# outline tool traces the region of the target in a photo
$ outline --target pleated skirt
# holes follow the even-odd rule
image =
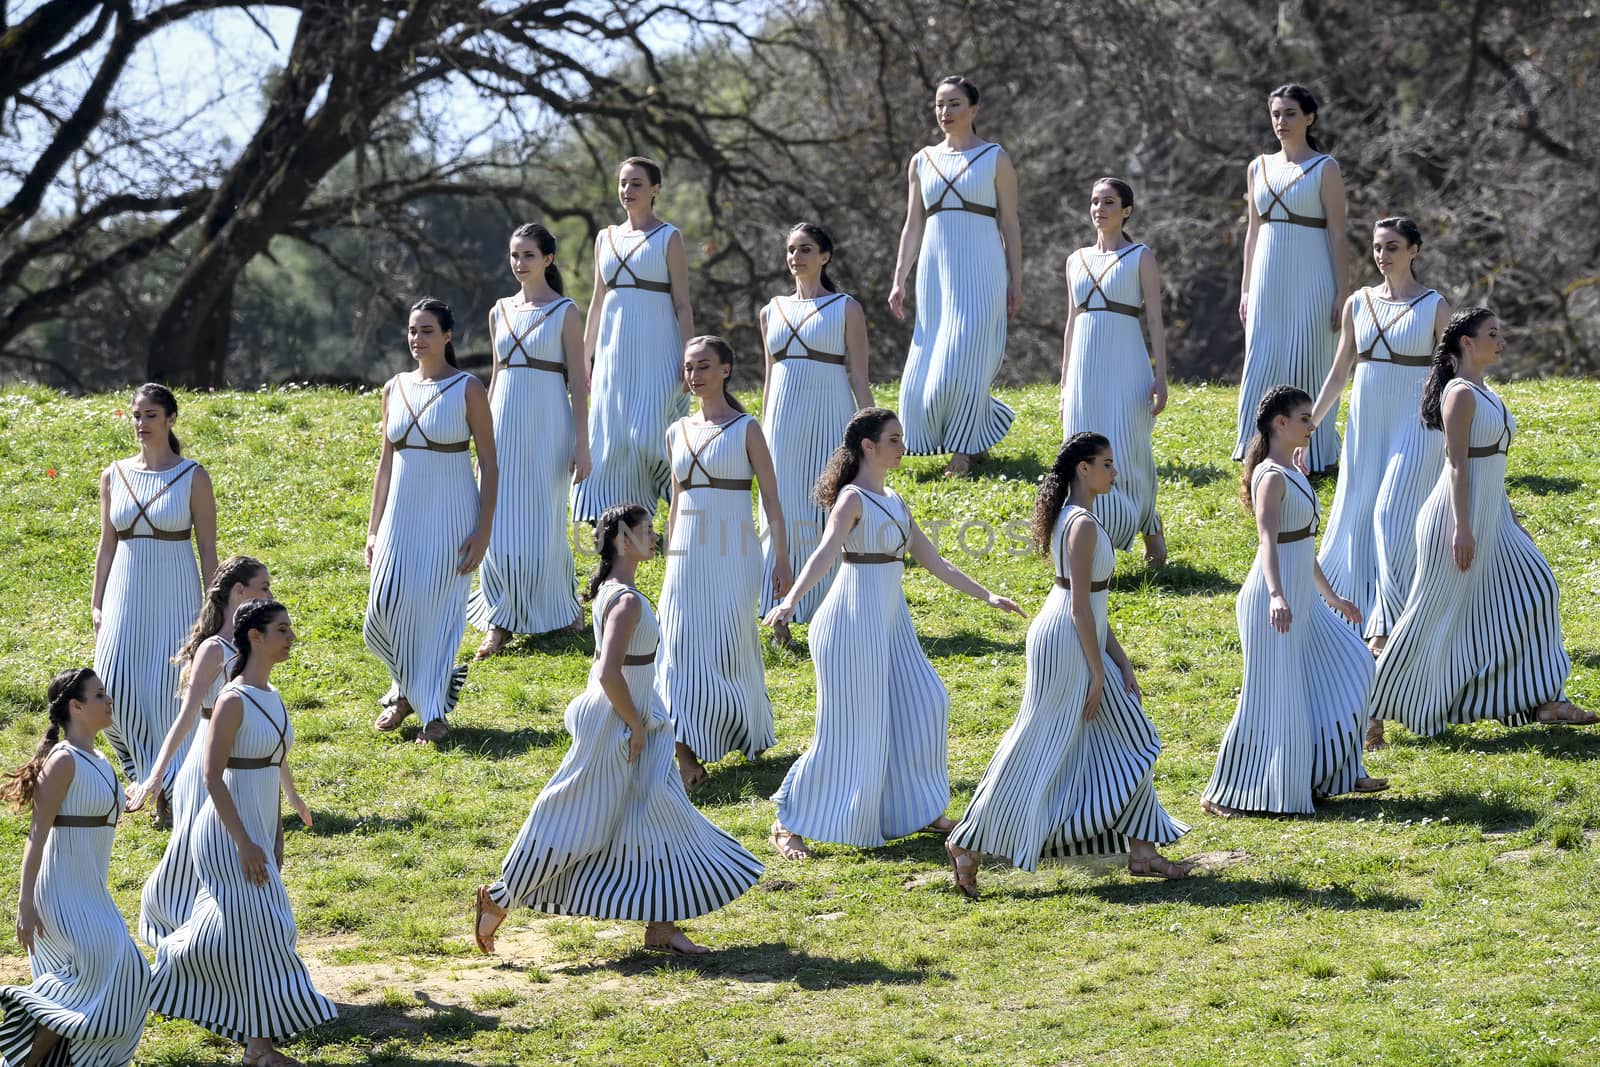
[[[1110,439],[1118,475],[1111,491],[1096,498],[1094,512],[1119,552],[1132,548],[1139,533],[1156,534],[1162,529],[1156,506],[1157,479],[1151,439],[1154,422],[1151,406],[1153,374],[1139,319],[1110,312],[1081,312],[1075,321],[1065,394],[1063,439],[1084,431],[1099,433]]]
[[[173,825],[161,859],[146,881],[142,891],[138,926],[140,939],[153,949],[188,919],[201,885],[193,867],[191,838],[199,815],[208,798],[204,778],[204,758],[209,721],[200,719],[190,742],[188,752],[173,780],[171,791]]]

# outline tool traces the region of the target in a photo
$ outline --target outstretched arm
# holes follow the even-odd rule
[[[992,592],[943,558],[912,518],[909,553],[924,569],[952,588],[969,595],[997,609],[1014,613],[1023,617],[1027,617],[1015,602]]]
[[[127,785],[127,811],[138,811],[147,799],[160,791],[167,771],[178,750],[190,736],[201,711],[202,701],[222,669],[224,657],[220,641],[209,639],[201,644],[192,661],[179,715],[167,732],[158,755],[145,780]]]
[[[769,627],[785,623],[793,618],[798,602],[831,568],[841,549],[848,533],[861,518],[862,505],[856,493],[842,491],[829,513],[821,541],[809,557],[784,598],[770,610],[764,621]]]
[[[1319,426],[1326,416],[1336,409],[1344,387],[1349,379],[1356,360],[1356,346],[1354,328],[1354,310],[1357,297],[1352,295],[1345,303],[1342,314],[1339,339],[1335,359],[1319,391],[1313,408],[1312,419],[1314,425]]]

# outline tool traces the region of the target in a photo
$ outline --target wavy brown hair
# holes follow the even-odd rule
[[[72,700],[83,700],[90,684],[99,680],[91,668],[79,668],[60,672],[49,683],[46,697],[47,729],[32,758],[20,767],[6,775],[7,781],[0,788],[0,799],[9,803],[19,811],[31,805],[43,767],[70,722],[70,707]]]
[[[1241,477],[1240,498],[1245,511],[1253,514],[1253,503],[1251,486],[1254,470],[1266,458],[1271,438],[1272,420],[1281,415],[1287,415],[1298,407],[1313,405],[1313,400],[1306,392],[1293,386],[1280,384],[1269,389],[1258,404],[1255,419],[1256,432],[1248,444],[1244,458]]]
[[[1093,460],[1111,447],[1109,439],[1103,435],[1091,432],[1080,432],[1067,439],[1059,449],[1051,469],[1042,481],[1030,523],[1030,538],[1041,553],[1048,556],[1056,521],[1070,492],[1078,464]]]
[[[219,565],[207,590],[195,625],[172,662],[182,667],[179,683],[180,693],[189,685],[194,658],[201,644],[221,631],[234,584],[249,585],[261,573],[267,570],[266,565],[251,557],[236,554]]]
[[[878,441],[888,423],[898,418],[894,411],[879,406],[858,410],[846,426],[842,441],[829,456],[813,488],[813,500],[826,511],[832,509],[842,488],[851,482],[859,472],[864,455],[861,443],[866,440]]]

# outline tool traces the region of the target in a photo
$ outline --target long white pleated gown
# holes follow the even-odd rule
[[[649,603],[631,587],[612,580],[602,584],[593,605],[596,647],[602,644],[606,616],[619,595],[637,593],[644,607],[629,643],[622,675],[649,734],[636,762],[627,762],[629,730],[608,700],[593,669],[585,690],[566,707],[565,724],[573,739],[569,751],[532,806],[525,823],[503,861],[501,877],[489,887],[490,895],[503,907],[520,904],[549,913],[619,920],[677,922],[722,908],[754,885],[764,868],[744,847],[705,818],[689,800],[675,763],[672,724],[652,685],[659,627]]]
[[[1238,436],[1233,458],[1240,461],[1255,430],[1255,411],[1263,395],[1274,385],[1288,383],[1315,397],[1332,364],[1337,346],[1337,330],[1330,326],[1336,292],[1328,241],[1327,220],[1319,197],[1322,178],[1336,163],[1324,154],[1300,165],[1259,156],[1249,167],[1250,193],[1261,219],[1252,262],[1245,331],[1246,347],[1238,406]],[[1313,473],[1324,471],[1339,461],[1340,442],[1333,420],[1325,419],[1311,438],[1306,460]]]
[[[44,1063],[49,1067],[122,1067],[132,1061],[150,1006],[149,970],[106,886],[115,827],[123,802],[111,764],[97,753],[61,741],[49,759],[70,758],[76,762],[75,771],[50,832],[35,885],[35,902],[42,928],[36,933],[28,961],[34,982],[26,986],[0,987],[0,1063],[20,1066],[27,1061],[39,1025],[63,1037]]]
[[[96,638],[93,665],[113,702],[112,725],[105,732],[128,781],[144,781],[179,710],[179,668],[171,662],[197,618],[202,596],[198,567],[192,543],[191,488],[199,463],[181,459],[174,467],[161,472],[138,470],[125,460],[111,464],[109,516],[118,538],[102,601],[102,623]]]
[[[1006,301],[1007,267],[997,219],[996,166],[1000,146],[989,142],[964,151],[930,147],[917,154],[916,166],[926,217],[917,270],[914,333],[901,381],[899,409],[908,451],[913,454],[980,453],[992,447],[1006,435],[1016,413],[989,393],[1004,354],[1007,330]]]
[[[857,408],[848,380],[845,323],[853,298],[843,294],[829,294],[814,300],[779,295],[769,303],[764,344],[772,363],[762,424],[773,458],[782,509],[788,529],[788,557],[792,573],[797,575],[819,542],[826,523],[826,512],[813,500],[812,490],[830,454],[842,439],[845,427]],[[772,577],[776,556],[763,508],[760,518],[764,559],[760,609],[763,616],[781,599],[772,592]],[[808,623],[834,580],[837,564],[797,601],[794,622]]]
[[[609,506],[636,503],[654,514],[657,501],[667,495],[670,482],[664,443],[666,427],[688,412],[688,399],[680,384],[684,341],[673,305],[666,251],[675,228],[664,222],[648,232],[633,231],[624,226],[610,226],[597,237],[595,253],[599,271],[607,286],[593,361],[589,411],[590,476],[571,488],[572,521],[595,523]]]
[[[1436,306],[1441,297],[1431,289],[1411,302],[1389,301],[1368,288],[1356,294],[1353,312],[1358,359],[1348,410],[1336,489],[1318,559],[1334,590],[1357,605],[1364,618],[1363,634],[1369,638],[1387,635],[1403,607],[1415,567],[1414,536],[1416,517],[1444,464],[1444,434],[1424,427],[1419,416],[1422,389],[1430,370]]]
[[[199,813],[208,799],[204,778],[204,758],[210,715],[237,655],[235,645],[219,635],[209,639],[220,646],[224,654],[222,668],[207,686],[201,709],[201,714],[171,788],[173,824],[162,858],[147,880],[142,890],[139,920],[139,937],[152,948],[189,918],[200,884],[192,863],[192,836]]]
[[[1152,771],[1162,744],[1136,696],[1126,691],[1119,670],[1106,653],[1108,583],[1114,567],[1114,552],[1108,534],[1085,509],[1068,504],[1057,518],[1052,544],[1056,580],[1047,600],[1029,627],[1026,644],[1027,672],[1021,711],[1000,742],[950,843],[958,847],[1004,858],[1032,872],[1040,861],[1080,855],[1113,855],[1127,852],[1129,839],[1169,845],[1190,828],[1168,815],[1154,792]],[[1091,677],[1071,612],[1073,595],[1090,598],[1105,675],[1102,700],[1096,718],[1086,721],[1082,712]],[[1074,522],[1089,522],[1097,530],[1090,589],[1081,593],[1070,588],[1065,543]]]
[[[468,621],[481,631],[496,626],[514,633],[539,634],[563,628],[580,618],[571,545],[568,540],[567,510],[573,428],[562,336],[563,323],[575,304],[565,296],[539,308],[518,307],[508,300],[499,301],[490,317],[497,369],[490,397],[499,474],[496,520],[479,573],[479,587],[468,600]]]
[[[1317,501],[1306,479],[1298,472],[1266,460],[1254,471],[1252,493],[1257,491],[1266,472],[1274,469],[1286,480],[1277,545],[1280,576],[1292,617],[1289,633],[1279,634],[1269,619],[1270,595],[1258,555],[1236,599],[1236,613],[1243,652],[1243,681],[1236,712],[1226,731],[1204,798],[1218,805],[1251,812],[1310,814],[1314,800],[1350,792],[1365,774],[1361,747],[1374,668],[1371,656],[1358,634],[1321,599],[1314,577]]]
[[[1495,391],[1455,378],[1445,391],[1471,390],[1477,398],[1469,435],[1470,514],[1476,552],[1468,571],[1459,571],[1454,562],[1450,470],[1443,470],[1416,521],[1416,574],[1406,605],[1379,659],[1370,712],[1374,717],[1399,721],[1415,733],[1431,737],[1453,724],[1492,719],[1511,725],[1531,723],[1540,704],[1565,699],[1564,685],[1572,667],[1562,639],[1557,584],[1548,563],[1514,517],[1505,489],[1507,453],[1516,429],[1514,420]]]
[[[1101,252],[1091,246],[1077,250],[1068,260],[1072,301],[1079,310],[1073,328],[1065,388],[1064,439],[1085,431],[1102,434],[1110,440],[1119,474],[1114,487],[1095,501],[1094,511],[1117,550],[1129,550],[1140,533],[1157,534],[1163,529],[1156,508],[1157,480],[1151,440],[1154,420],[1151,404],[1153,369],[1139,318],[1144,299],[1139,273],[1144,244],[1136,243],[1114,251]]]
[[[716,760],[733,751],[753,759],[776,742],[771,702],[767,691],[756,611],[763,564],[752,514],[752,469],[745,441],[754,421],[742,414],[717,427],[680,420],[669,432],[668,443],[674,484],[676,516],[669,544],[660,607],[662,650],[655,684],[674,724],[676,740],[687,745],[700,760]]]
[[[950,797],[947,763],[948,692],[918,643],[902,589],[903,557],[910,538],[910,511],[892,489],[883,496],[853,484],[840,491],[861,499],[861,519],[845,538],[843,565],[808,631],[816,677],[817,709],[813,743],[792,766],[774,797],[780,824],[808,839],[872,848],[927,827],[946,810]]]
[[[243,702],[242,717],[223,780],[249,838],[266,853],[268,877],[264,886],[246,880],[235,845],[208,796],[194,827],[193,857],[201,887],[187,921],[159,944],[153,971],[152,1010],[166,1017],[187,1019],[227,1039],[242,1043],[255,1036],[283,1042],[338,1015],[333,1003],[316,990],[296,950],[297,926],[273,853],[280,816],[280,766],[293,744],[294,730],[277,689],[260,689],[235,680],[223,692],[238,692]]]
[[[427,383],[406,372],[391,379],[385,432],[394,447],[389,490],[375,545],[363,637],[368,648],[387,666],[394,683],[381,702],[387,707],[404,696],[425,725],[454,709],[467,669],[454,663],[465,629],[470,576],[459,574],[460,548],[476,529],[480,497],[473,472],[465,399],[466,371],[447,378]]]

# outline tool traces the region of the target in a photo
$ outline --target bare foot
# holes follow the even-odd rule
[[[690,940],[674,923],[667,922],[659,923],[647,923],[644,944],[647,949],[685,956],[697,956],[709,953],[709,949]]]
[[[1387,641],[1387,636],[1374,636],[1368,643],[1369,650],[1375,659],[1380,657]]]
[[[574,633],[582,632],[584,628],[584,615],[581,608],[572,622],[563,628],[561,632]]]
[[[1167,547],[1163,532],[1145,533],[1143,539],[1145,553],[1144,558],[1147,568],[1157,569],[1165,565],[1167,561]]]
[[[1190,865],[1171,861],[1157,853],[1153,853],[1147,856],[1136,857],[1130,856],[1128,870],[1132,877],[1155,878],[1170,880],[1182,880],[1188,877],[1191,869]]]
[[[1575,726],[1590,725],[1600,721],[1600,717],[1567,701],[1554,701],[1540,706],[1536,712],[1536,718],[1539,723],[1549,725],[1570,725]]]
[[[1241,814],[1241,810],[1217,804],[1209,800],[1202,800],[1201,807],[1204,812],[1217,817],[1227,819],[1235,818]]]
[[[971,470],[971,457],[963,453],[954,453],[943,473],[946,478],[959,478],[967,476]]]
[[[1389,789],[1389,781],[1385,778],[1363,777],[1355,781],[1353,788],[1356,793],[1377,793]]]
[[[774,623],[772,641],[775,646],[782,647],[788,647],[793,642],[789,622]]]
[[[705,767],[698,759],[695,753],[686,745],[680,742],[676,744],[676,756],[682,781],[686,792],[690,792],[707,779],[708,773]]]
[[[510,631],[498,626],[491,626],[485,638],[476,651],[473,657],[475,661],[485,660],[500,653],[512,635]]]
[[[415,739],[416,744],[440,744],[448,737],[449,729],[445,719],[441,717],[424,724]]]
[[[487,886],[480,885],[477,889],[475,903],[475,927],[474,938],[479,951],[486,954],[495,954],[495,934],[506,917],[507,910],[494,901]]]
[[[1367,725],[1364,742],[1365,751],[1372,752],[1388,747],[1384,737],[1384,724],[1382,719],[1371,718]]]
[[[768,840],[784,860],[805,860],[813,858],[813,853],[809,850],[803,837],[786,829],[779,823],[775,822],[770,830]]]
[[[923,828],[922,832],[945,835],[952,831],[958,824],[946,815],[942,814]]]

